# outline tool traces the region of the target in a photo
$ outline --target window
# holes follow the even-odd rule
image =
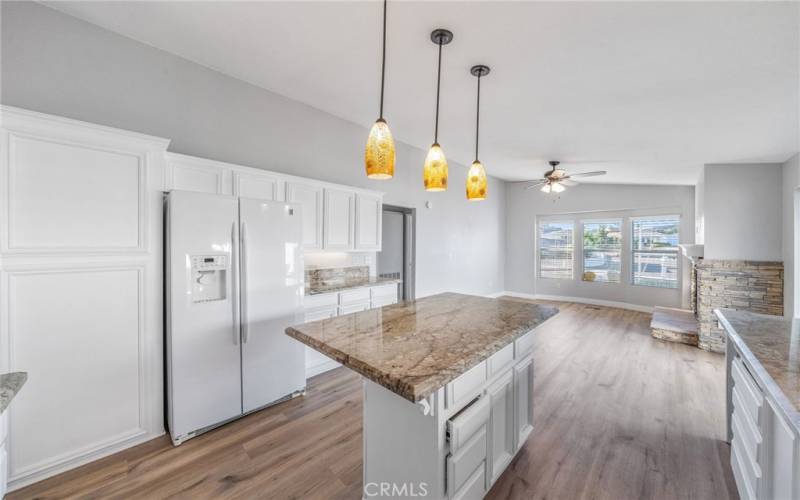
[[[539,278],[573,279],[573,237],[574,227],[572,222],[541,222],[539,226]]]
[[[621,279],[622,221],[618,221],[588,222],[583,223],[583,281],[592,282],[620,283]]]
[[[636,285],[676,289],[678,288],[678,264],[679,216],[667,216],[658,218],[632,219],[632,283]]]

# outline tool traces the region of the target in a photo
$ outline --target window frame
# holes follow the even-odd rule
[[[563,281],[575,281],[576,234],[577,221],[573,219],[538,219],[536,223],[535,254],[536,260],[536,267],[535,271],[536,279]],[[569,277],[562,277],[542,276],[541,271],[541,227],[546,224],[567,224],[571,225],[572,233],[572,263]]]
[[[631,216],[629,219],[630,242],[629,246],[630,256],[630,262],[628,271],[629,275],[629,285],[637,287],[643,287],[660,290],[675,290],[679,292],[682,290],[683,282],[680,243],[677,243],[674,250],[676,257],[676,274],[675,287],[662,287],[640,283],[636,283],[635,270],[636,254],[661,254],[673,252],[670,250],[638,250],[634,249],[635,235],[634,224],[639,221],[673,219],[677,221],[678,235],[678,242],[681,242],[682,227],[681,229],[682,217],[678,214],[672,213],[672,214],[637,216]]]
[[[580,274],[577,278],[578,283],[583,283],[614,286],[623,284],[624,280],[625,242],[626,233],[624,228],[625,222],[625,216],[619,217],[591,218],[580,219],[579,222],[581,231],[580,246]],[[605,224],[611,224],[618,223],[620,232],[619,258],[620,268],[619,272],[620,276],[618,281],[588,281],[583,278],[586,272],[585,261],[585,252],[586,248],[584,242],[585,226],[588,224]]]

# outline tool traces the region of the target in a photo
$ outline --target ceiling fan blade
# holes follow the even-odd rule
[[[608,172],[604,171],[593,171],[592,172],[588,172],[573,174],[571,174],[567,177],[571,178],[578,177],[587,177],[604,175]]]
[[[526,186],[525,187],[524,189],[531,189],[545,184],[549,181],[545,180],[540,180],[542,181],[537,181]]]
[[[570,187],[576,186],[580,183],[576,180],[570,179],[569,177],[565,177],[558,181],[565,186]]]

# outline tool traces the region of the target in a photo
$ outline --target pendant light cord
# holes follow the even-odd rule
[[[435,123],[435,136],[434,143],[438,144],[438,132],[439,110],[441,71],[442,47],[442,39],[441,35],[438,39],[438,44],[439,48],[438,59],[437,84],[437,89]]]
[[[477,86],[477,90],[476,123],[476,129],[475,152],[475,161],[478,162],[479,138],[480,110],[480,84],[482,73],[483,72],[479,72],[477,78],[478,81]]]
[[[384,99],[385,70],[386,56],[386,37],[387,15],[387,0],[384,0],[383,7],[383,38],[382,55],[381,78],[380,110],[379,114],[381,119],[383,119]]]

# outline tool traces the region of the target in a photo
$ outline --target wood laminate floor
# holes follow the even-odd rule
[[[488,494],[488,499],[720,499],[737,497],[729,464],[729,448],[724,442],[724,357],[687,346],[662,342],[649,337],[650,314],[575,304],[559,304],[562,312],[539,329],[535,347],[535,428],[527,443]],[[361,383],[359,377],[343,367],[311,379],[306,396],[257,413],[173,448],[166,436],[8,494],[7,500],[35,498],[178,498],[361,499]]]

